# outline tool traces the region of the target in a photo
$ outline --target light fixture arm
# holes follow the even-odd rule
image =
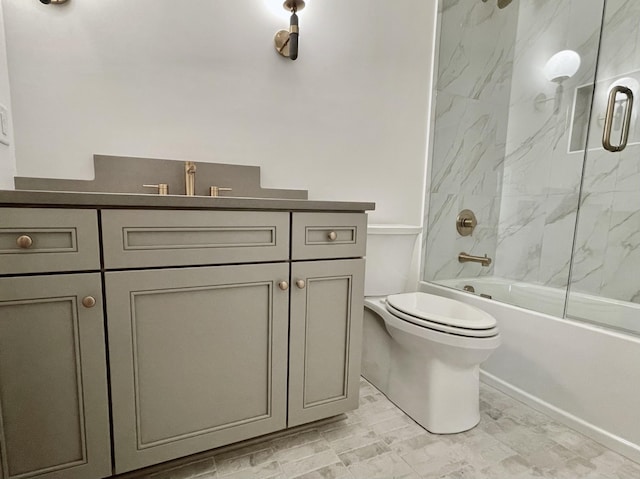
[[[304,0],[286,0],[283,5],[283,8],[292,12],[290,23],[289,30],[281,30],[277,32],[274,38],[275,43],[275,47],[279,54],[292,60],[296,60],[298,57],[299,21],[297,12],[306,6]]]
[[[289,58],[292,60],[296,60],[298,56],[298,47],[299,27],[299,23],[295,8],[294,9],[290,19],[289,42]]]

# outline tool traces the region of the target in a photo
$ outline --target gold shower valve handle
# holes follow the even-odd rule
[[[473,232],[477,224],[477,220],[475,215],[472,210],[464,209],[458,215],[456,219],[456,228],[458,232],[461,236],[470,236]]]
[[[33,241],[31,237],[27,235],[22,235],[17,238],[16,243],[21,249],[29,249],[33,245]]]
[[[330,231],[327,236],[330,241],[335,241],[337,238],[337,233],[334,231]]]

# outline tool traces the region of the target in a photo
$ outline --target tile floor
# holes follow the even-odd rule
[[[632,462],[488,386],[481,387],[482,420],[477,427],[465,433],[446,436],[432,435],[421,428],[366,381],[362,379],[359,409],[332,423],[312,426],[304,431],[297,430],[283,436],[266,437],[259,442],[215,451],[190,463],[137,477],[147,479],[281,479],[373,479],[377,478],[506,479],[544,478],[563,479],[640,479],[640,465]]]

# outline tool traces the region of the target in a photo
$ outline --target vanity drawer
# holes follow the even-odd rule
[[[102,230],[105,269],[114,269],[163,266],[230,264],[248,262],[283,261],[288,260],[289,242],[289,214],[284,212],[207,211],[146,210],[104,210],[102,214]]]
[[[359,257],[364,256],[366,251],[367,215],[363,213],[294,213],[292,227],[292,260]]]
[[[37,208],[0,208],[0,274],[12,274],[96,270],[100,268],[99,244],[98,239],[97,214],[96,210],[53,209]]]

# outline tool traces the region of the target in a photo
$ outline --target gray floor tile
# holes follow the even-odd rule
[[[312,456],[285,464],[282,465],[283,470],[288,477],[295,477],[341,462],[336,453],[332,450],[327,450]]]
[[[308,429],[268,436],[257,442],[253,441],[212,452],[210,457],[171,467],[170,463],[165,470],[135,477],[147,479],[416,479],[545,479],[640,479],[640,464],[635,463],[540,413],[488,386],[482,384],[480,393],[481,423],[475,428],[460,434],[434,435],[423,429],[366,381],[361,380],[360,409],[347,413],[331,423],[310,425]]]
[[[303,474],[291,479],[352,479],[352,476],[346,467],[341,463],[335,463],[323,467]]]
[[[187,479],[204,475],[213,475],[216,471],[216,465],[213,458],[208,458],[172,468],[146,476],[149,479]]]
[[[359,463],[349,466],[349,470],[354,479],[418,479],[419,477],[415,471],[404,461],[400,457],[393,453],[387,453]]]
[[[384,441],[377,440],[379,441],[372,443],[339,454],[339,457],[343,464],[347,466],[366,460],[370,459],[391,451]]]

